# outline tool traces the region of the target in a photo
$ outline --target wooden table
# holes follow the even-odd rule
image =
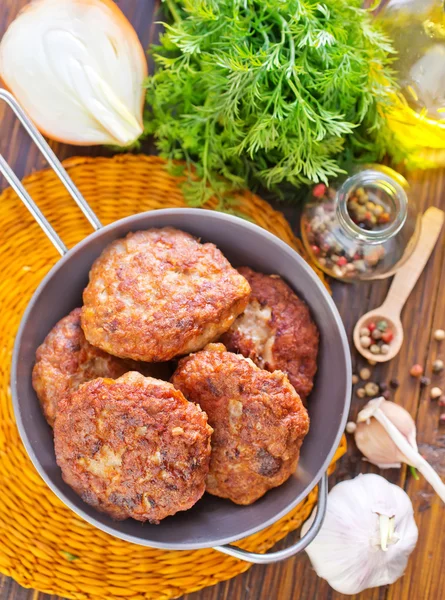
[[[432,361],[439,355],[437,343],[432,341],[432,333],[437,327],[445,328],[445,231],[441,238],[422,276],[408,302],[403,315],[406,339],[399,356],[388,365],[373,368],[372,381],[388,381],[396,376],[401,384],[392,398],[407,409],[417,422],[419,450],[433,465],[441,476],[445,478],[445,425],[439,426],[440,409],[437,404],[429,399],[429,390],[420,388],[418,380],[409,377],[409,367],[417,362],[425,367],[426,374],[430,377]],[[419,540],[404,576],[391,586],[366,591],[355,598],[361,600],[437,600],[444,597],[445,579],[445,513],[442,503],[423,480],[416,481],[404,470],[391,469],[383,473],[389,480],[402,486],[411,497],[419,530]],[[344,597],[336,593],[313,572],[307,556],[303,554],[281,564],[266,566],[254,566],[247,572],[232,580],[184,597],[188,600],[290,600],[296,598],[303,600],[338,600]],[[0,151],[15,168],[19,176],[44,167],[44,161],[3,105],[0,109],[1,136]],[[334,283],[333,290],[336,303],[340,310],[350,339],[354,323],[361,314],[381,303],[389,285],[387,281],[357,286]],[[411,197],[419,201],[422,210],[432,205],[445,209],[445,170],[422,173],[414,173],[409,176],[412,187]],[[135,26],[145,47],[148,45],[152,32],[152,3],[145,0],[121,0],[119,4]],[[363,462],[350,438],[348,453],[341,461],[334,476],[330,478],[331,487],[336,481],[352,477],[361,472],[381,472]],[[0,600],[47,600],[50,596],[22,588],[10,579],[0,576]],[[0,38],[10,22],[27,0],[2,0],[0,11]],[[60,159],[75,155],[107,154],[103,149],[88,149],[52,144]],[[298,209],[285,207],[284,211],[294,227],[298,225]],[[351,416],[353,418],[365,402],[353,396]],[[445,390],[445,373],[434,377],[434,384]],[[354,352],[353,359],[356,372],[365,364]],[[296,532],[275,547],[283,547],[297,538]],[[445,360],[445,342],[440,349]]]

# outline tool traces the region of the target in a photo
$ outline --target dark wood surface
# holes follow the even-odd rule
[[[398,357],[385,366],[373,368],[372,381],[386,381],[397,376],[401,385],[392,398],[405,407],[417,421],[419,450],[434,466],[441,476],[445,478],[445,427],[439,425],[440,408],[429,399],[428,389],[421,389],[418,382],[408,375],[411,364],[419,363],[425,366],[426,374],[431,376],[431,363],[438,355],[438,345],[432,341],[432,331],[438,327],[445,328],[445,235],[442,231],[441,238],[420,280],[408,301],[403,316],[406,340]],[[404,576],[394,585],[366,591],[358,596],[356,600],[437,600],[444,597],[445,579],[445,511],[440,501],[422,479],[416,482],[405,470],[390,469],[383,474],[390,480],[404,487],[412,499],[419,531],[419,540]],[[254,566],[248,571],[232,580],[183,597],[187,600],[276,600],[339,600],[344,597],[336,593],[313,572],[307,556],[303,554],[281,564],[266,566]],[[0,122],[1,126],[0,151],[22,176],[45,166],[43,160],[4,106],[0,106]],[[354,323],[359,316],[371,308],[379,305],[385,296],[389,281],[356,286],[334,283],[333,290],[336,303],[340,310],[350,339]],[[419,203],[420,210],[432,205],[445,209],[445,170],[410,174],[411,198]],[[136,28],[144,45],[147,47],[153,33],[153,2],[146,0],[120,0],[119,4]],[[341,461],[334,476],[330,480],[331,487],[336,481],[352,477],[361,472],[380,472],[363,462],[350,438],[348,453]],[[11,579],[0,576],[0,600],[48,600],[50,596],[22,588]],[[0,37],[27,0],[0,0]],[[52,144],[60,160],[75,155],[108,154],[104,149],[88,149]],[[298,226],[298,209],[286,207],[282,208],[294,227]],[[364,402],[354,395],[351,414],[353,418]],[[355,372],[365,363],[354,352],[353,359]],[[295,533],[279,544],[277,548],[290,544],[299,535]],[[445,389],[445,375],[434,378],[434,383]],[[445,360],[445,344],[440,350]]]

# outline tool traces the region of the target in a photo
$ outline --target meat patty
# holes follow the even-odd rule
[[[300,447],[309,427],[309,417],[298,395],[290,384],[286,375],[279,371],[271,373],[256,366],[251,360],[227,351],[222,344],[210,344],[202,351],[188,357],[181,359],[172,379],[174,386],[182,391],[189,400],[198,403],[208,416],[209,422],[214,430],[212,437],[212,451],[206,489],[210,493],[244,505],[253,503],[270,489],[280,485],[295,471],[299,458]]]
[[[280,370],[287,374],[290,381],[304,402],[311,391],[317,368],[317,359],[319,343],[319,332],[311,317],[308,307],[278,275],[268,275],[256,272],[246,266],[238,270],[248,281],[252,290],[250,301],[245,311],[235,322],[229,331],[222,336],[221,341],[230,351],[237,352],[251,359],[259,366],[270,371]]]
[[[89,342],[105,351],[120,357],[151,362],[163,361],[200,349],[226,331],[248,303],[250,288],[245,278],[236,271],[213,244],[202,244],[190,234],[171,228],[135,232],[112,243],[95,262],[90,273],[90,280],[83,297],[82,326]]]
[[[143,376],[136,372],[130,372],[115,380],[100,378],[83,384],[72,396],[70,401],[62,400],[57,413],[54,430],[56,458],[64,479],[88,504],[118,520],[129,518],[156,523],[168,516],[192,507],[204,493],[209,464],[211,428],[207,423],[207,415],[196,405],[187,401],[170,383]]]
[[[74,391],[83,383],[98,377],[116,378],[135,367],[122,360],[108,354],[88,343],[81,328],[80,321],[81,308],[77,308],[57,323],[47,336],[37,351],[35,365],[33,369],[32,380],[33,386],[39,399],[45,416],[49,424],[53,425],[60,399]]]

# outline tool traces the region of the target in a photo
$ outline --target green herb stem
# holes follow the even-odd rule
[[[154,135],[160,155],[175,160],[188,160],[187,196],[194,205],[204,204],[213,193],[226,209],[239,188],[265,186],[277,191],[286,186],[294,197],[293,188],[312,182],[327,181],[343,172],[347,160],[379,160],[393,141],[383,114],[395,89],[391,68],[391,45],[358,0],[211,0],[164,0],[172,19],[161,39],[161,45],[151,49],[158,68],[146,81],[149,109],[145,130]]]
[[[416,468],[410,465],[409,468],[412,475],[415,480],[418,481],[420,479],[418,474]]]
[[[176,23],[180,23],[181,22],[181,18],[178,11],[175,6],[173,1],[171,0],[163,0],[166,4],[171,15]]]

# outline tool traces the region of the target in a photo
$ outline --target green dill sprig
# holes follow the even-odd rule
[[[214,195],[219,199],[219,208],[232,210],[233,192],[247,186],[254,188],[259,185],[273,189],[286,183],[296,188],[303,183],[327,181],[343,172],[345,161],[362,157],[366,160],[381,159],[391,141],[383,113],[394,88],[390,66],[393,51],[389,41],[376,26],[368,12],[360,7],[361,0],[193,0],[175,1],[167,0],[166,5],[172,18],[161,37],[160,45],[151,49],[158,69],[146,81],[149,110],[145,128],[154,135],[160,154],[171,161],[182,160],[186,162],[188,179],[183,189],[187,200],[192,206],[202,206]]]

